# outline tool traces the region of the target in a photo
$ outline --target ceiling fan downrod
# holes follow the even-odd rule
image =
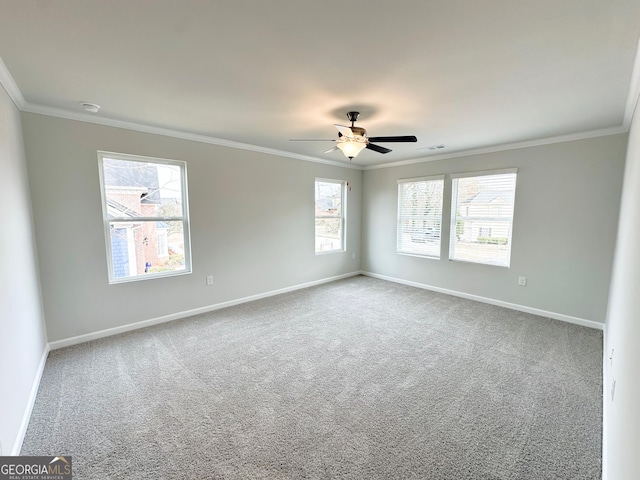
[[[359,112],[355,111],[352,111],[347,113],[347,117],[352,124],[352,128],[354,126],[355,120],[356,122],[359,115]]]

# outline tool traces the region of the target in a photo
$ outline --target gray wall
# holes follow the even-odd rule
[[[42,287],[49,342],[190,310],[357,271],[359,264],[362,171],[315,163],[35,114],[24,113],[22,119],[41,269]],[[97,150],[182,160],[187,162],[191,228],[193,274],[111,285],[108,281],[98,173]],[[348,196],[347,252],[316,256],[314,252],[314,181],[316,177],[348,180],[353,188]],[[214,286],[206,286],[205,276],[214,275]]]
[[[636,108],[630,131],[617,243],[609,306],[605,331],[604,364],[604,406],[603,480],[636,480],[640,477],[640,387],[640,293],[640,113]],[[615,395],[611,395],[615,380]]]
[[[0,439],[2,454],[17,453],[20,446],[22,422],[29,405],[29,399],[47,343],[39,289],[37,260],[32,221],[31,208],[19,112],[2,87],[0,87],[0,204],[3,208],[0,241],[0,388]]]
[[[604,323],[615,241],[627,136],[623,134],[512,150],[364,171],[362,270],[394,278],[597,322]],[[443,220],[443,257],[435,260],[396,254],[397,179],[432,175],[479,171],[518,167],[512,246],[511,268],[504,268],[448,261],[448,230],[450,223],[450,181],[446,181]],[[518,287],[518,276],[527,276],[527,287]]]

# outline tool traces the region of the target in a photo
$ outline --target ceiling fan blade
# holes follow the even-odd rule
[[[385,154],[390,152],[393,150],[370,143],[367,143],[366,148],[369,149],[373,150],[379,153]]]
[[[354,136],[353,132],[350,127],[336,124],[334,124],[334,125],[342,136],[352,137]]]
[[[339,150],[337,146],[335,146],[329,149],[322,153],[330,153],[336,150]]]
[[[302,142],[321,141],[327,141],[334,142],[337,140],[333,139],[289,139],[289,141],[296,142]]]
[[[380,142],[417,142],[417,138],[414,136],[382,136],[380,137],[369,137],[369,141]]]

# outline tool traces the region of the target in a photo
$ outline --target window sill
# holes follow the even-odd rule
[[[415,253],[405,252],[395,251],[398,255],[414,257],[421,258],[436,260],[440,260],[441,257],[439,256]]]
[[[148,280],[171,277],[190,274],[192,273],[191,268],[188,269],[169,272],[151,273],[138,275],[134,276],[113,278],[108,279],[110,285],[127,283]]]
[[[343,249],[336,249],[336,250],[316,251],[315,254],[316,256],[320,256],[324,255],[340,253],[344,253],[347,251]]]

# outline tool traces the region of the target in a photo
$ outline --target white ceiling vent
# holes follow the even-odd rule
[[[92,103],[85,102],[81,102],[80,104],[87,112],[96,113],[100,110],[100,106]]]

